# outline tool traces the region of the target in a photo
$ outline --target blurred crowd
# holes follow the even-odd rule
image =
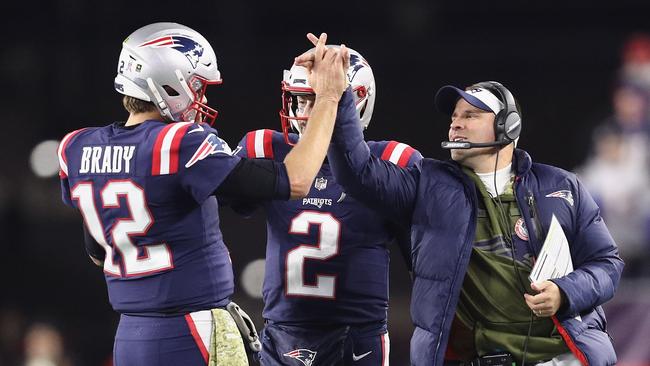
[[[27,325],[23,313],[16,309],[5,308],[0,310],[0,365],[48,366],[73,366],[74,364],[71,358],[66,354],[63,336],[56,326],[50,323],[37,321]]]
[[[592,136],[592,150],[586,162],[576,170],[601,209],[602,215],[619,247],[620,252],[626,264],[623,276],[628,277],[650,277],[650,267],[647,262],[650,258],[650,148],[648,144],[650,137],[650,35],[643,34],[631,37],[624,46],[622,52],[622,63],[612,90],[611,115],[595,126]]]

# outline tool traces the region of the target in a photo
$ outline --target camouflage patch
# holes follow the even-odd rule
[[[212,314],[215,326],[213,334],[211,338],[210,354],[208,366],[249,366],[246,351],[238,327],[228,311],[223,309],[212,309]]]

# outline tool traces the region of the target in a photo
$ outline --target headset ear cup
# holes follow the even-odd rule
[[[517,139],[521,132],[521,117],[514,97],[508,89],[500,83],[495,81],[487,81],[474,84],[473,87],[477,87],[486,89],[499,98],[500,101],[504,104],[503,109],[496,114],[494,122],[495,141],[500,143],[507,144]]]
[[[495,117],[494,127],[495,137],[495,141],[498,142],[506,141],[507,137],[505,133],[505,120],[506,116],[505,115],[506,111],[505,110],[501,110]]]
[[[505,115],[505,120],[503,126],[503,137],[509,141],[514,141],[519,137],[521,130],[521,119],[519,113],[516,111],[511,111],[506,117]]]

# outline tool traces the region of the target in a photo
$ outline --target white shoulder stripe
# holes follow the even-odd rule
[[[64,137],[61,141],[58,148],[58,156],[61,170],[65,173],[66,177],[68,174],[68,169],[66,161],[63,150],[72,136],[76,134],[78,130],[71,132],[64,136]]]
[[[264,151],[264,134],[265,130],[261,129],[256,131],[255,132],[254,142],[255,150],[255,157],[258,158],[266,158]]]
[[[397,144],[392,152],[390,156],[389,161],[395,164],[398,164],[400,158],[405,149],[409,146],[403,143],[397,143]]]
[[[163,139],[161,147],[160,155],[160,174],[169,174],[171,165],[170,162],[170,153],[172,145],[173,140],[176,133],[179,129],[187,125],[192,124],[192,122],[184,122],[180,123],[175,123],[166,133]]]

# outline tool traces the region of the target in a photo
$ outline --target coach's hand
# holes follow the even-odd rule
[[[555,283],[551,281],[545,281],[538,283],[532,283],[531,288],[539,293],[535,295],[524,294],[524,296],[526,303],[536,316],[541,317],[550,317],[556,314],[561,305],[563,300],[561,291]]]

